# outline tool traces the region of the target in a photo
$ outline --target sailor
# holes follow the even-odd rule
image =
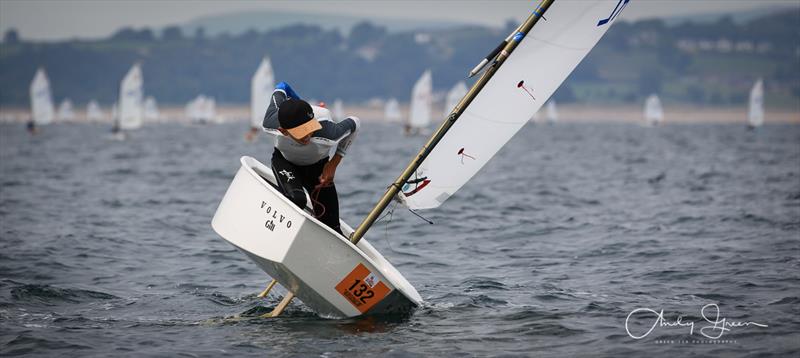
[[[338,197],[334,181],[335,172],[360,127],[360,122],[357,117],[351,116],[335,123],[329,110],[311,105],[300,98],[294,90],[285,82],[280,82],[273,93],[263,121],[263,126],[266,131],[276,134],[275,148],[270,162],[280,191],[301,209],[307,206],[306,191],[311,200],[315,217],[340,234]]]

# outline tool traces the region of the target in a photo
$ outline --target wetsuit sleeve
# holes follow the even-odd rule
[[[346,155],[347,150],[356,137],[360,126],[360,121],[358,117],[350,116],[344,120],[335,124],[333,138],[340,138],[336,151],[336,153],[343,157]]]
[[[271,98],[270,103],[265,114],[264,119],[262,125],[265,130],[276,130],[279,126],[278,115],[278,111],[280,106],[287,98],[285,91],[281,89],[276,89],[272,94]]]

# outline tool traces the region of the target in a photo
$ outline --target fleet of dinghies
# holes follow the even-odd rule
[[[750,92],[749,99],[747,123],[749,128],[756,128],[761,126],[764,121],[764,96],[763,81],[760,77],[754,84]]]
[[[481,74],[467,95],[463,97],[402,173],[388,188],[377,204],[354,230],[342,221],[343,237],[315,219],[309,207],[299,208],[276,190],[274,176],[268,167],[250,157],[241,157],[240,167],[212,219],[212,226],[219,235],[241,251],[273,279],[261,295],[265,295],[279,282],[288,292],[272,312],[264,316],[278,316],[295,296],[309,308],[325,317],[351,317],[375,314],[410,313],[423,302],[420,295],[395,267],[364,239],[364,235],[392,201],[398,200],[409,209],[431,209],[441,205],[471,179],[542,106],[604,34],[627,3],[616,0],[566,1],[544,0],[532,9],[532,14],[469,74]],[[418,86],[430,88],[430,73],[426,71]]]
[[[660,99],[656,94],[652,94],[646,98],[644,109],[644,118],[646,123],[650,125],[658,125],[662,122],[664,118],[664,114]]]

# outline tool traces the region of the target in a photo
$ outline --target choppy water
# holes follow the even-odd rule
[[[657,355],[798,356],[800,342],[800,126],[767,125],[758,132],[748,132],[738,125],[669,125],[658,129],[622,124],[561,124],[554,126],[527,126],[462,190],[440,209],[424,213],[437,224],[429,225],[400,209],[370,232],[368,238],[416,287],[427,303],[408,319],[322,320],[297,301],[278,319],[255,318],[275,305],[280,297],[255,298],[268,279],[257,267],[213,232],[209,222],[244,154],[266,161],[271,150],[269,140],[246,145],[242,123],[217,126],[152,125],[134,133],[130,141],[110,141],[105,125],[51,125],[40,136],[29,138],[21,125],[0,125],[0,354],[60,356],[175,355],[410,356],[634,356]],[[424,140],[403,138],[397,126],[368,123],[336,175],[344,220],[357,225]],[[688,327],[658,327],[641,341],[631,338],[625,328],[626,316],[636,308],[664,309],[664,322],[697,322],[692,336]],[[732,328],[716,341],[700,336],[702,306],[718,303],[723,319],[769,325]],[[655,317],[634,316],[630,327],[641,334]]]

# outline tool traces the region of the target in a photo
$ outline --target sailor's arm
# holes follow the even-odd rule
[[[360,126],[360,120],[356,117],[351,116],[340,122],[336,123],[326,121],[329,128],[323,128],[329,130],[334,138],[344,136],[339,142],[335,155],[326,163],[320,176],[320,185],[325,186],[330,185],[334,180],[336,169],[345,155],[348,148],[355,138]]]
[[[287,82],[280,82],[276,87],[271,96],[270,103],[265,114],[262,126],[268,130],[275,130],[279,127],[278,116],[278,111],[281,104],[289,98],[300,98]]]

